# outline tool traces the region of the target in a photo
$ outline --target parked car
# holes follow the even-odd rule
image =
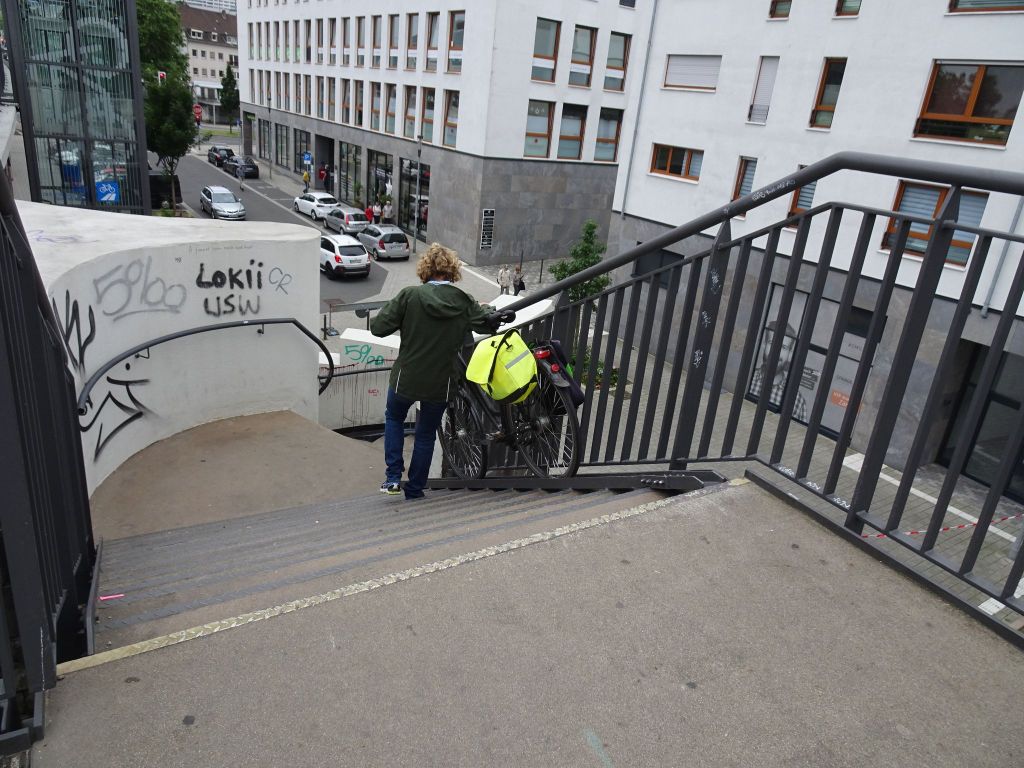
[[[202,189],[200,195],[200,207],[203,212],[209,213],[212,218],[217,219],[242,220],[246,219],[246,210],[240,199],[230,190],[221,186],[209,186]]]
[[[363,212],[352,208],[338,207],[325,214],[323,218],[325,226],[340,233],[356,235],[370,223]]]
[[[342,235],[321,235],[320,266],[321,270],[331,278],[342,276],[361,275],[368,278],[370,270],[370,258],[365,249],[353,236]]]
[[[225,160],[235,155],[231,148],[223,146],[213,145],[208,150],[207,156],[208,162],[216,165],[221,168]]]
[[[327,193],[319,192],[309,192],[294,198],[293,205],[293,209],[308,216],[315,221],[321,219],[329,212],[338,206],[338,202],[334,197]]]
[[[358,239],[366,248],[373,258],[406,259],[410,258],[410,243],[404,232],[395,225],[371,225],[365,227],[358,235]]]
[[[222,166],[223,170],[236,177],[238,176],[238,169],[240,165],[244,167],[244,178],[259,178],[259,167],[255,161],[251,156],[242,157],[237,155],[232,155],[224,160]]]

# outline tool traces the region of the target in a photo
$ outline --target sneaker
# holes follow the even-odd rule
[[[380,487],[380,492],[384,494],[393,496],[402,494],[400,483],[396,482],[392,482],[384,481]]]

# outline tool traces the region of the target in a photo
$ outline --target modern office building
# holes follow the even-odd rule
[[[188,0],[183,4],[196,8],[220,12],[224,11],[230,14],[236,14],[236,4],[235,0]]]
[[[149,207],[148,177],[135,1],[119,0],[56,2],[49,0],[27,3],[4,0],[11,68],[20,107],[32,200],[54,204],[147,214]]]
[[[179,9],[185,49],[188,56],[188,68],[196,101],[203,109],[203,122],[224,122],[228,117],[220,114],[220,100],[221,80],[229,63],[237,75],[239,67],[237,29],[237,17],[226,10],[210,10],[194,7],[190,4],[180,4]]]
[[[391,198],[400,225],[453,247],[470,263],[493,263],[564,256],[586,219],[595,218],[606,232],[620,151],[622,118],[634,98],[634,59],[645,51],[650,15],[627,0],[508,0],[466,3],[455,0],[390,0],[368,7],[332,0],[310,4],[248,0],[238,12],[242,65],[240,92],[252,150],[265,160],[301,173],[308,153],[314,171],[323,163],[334,167],[335,192],[346,202],[362,204],[377,198]]]
[[[630,64],[643,72],[641,105],[625,119],[609,250],[619,253],[834,153],[851,150],[995,169],[1024,169],[1024,131],[1019,110],[1024,82],[1024,6],[1017,0],[915,0],[901,3],[870,0],[742,0],[691,0],[653,3],[652,42]],[[1019,242],[995,241],[974,297],[978,310],[971,315],[927,459],[946,461],[961,440],[972,444],[967,474],[984,481],[995,471],[1011,426],[1008,415],[1021,408],[1024,390],[1024,327],[1019,318],[1010,348],[1003,361],[979,432],[961,435],[960,426],[1022,250]],[[804,187],[730,222],[734,236],[750,233],[824,201],[836,200],[934,217],[948,192],[942,186],[861,173],[842,173]],[[831,382],[817,381],[824,348],[812,346],[802,379],[806,403],[820,386],[832,387],[823,429],[836,431],[844,413],[850,375],[859,357],[872,308],[871,297],[858,297],[837,374]],[[1012,233],[1022,231],[1020,197],[966,191],[959,221]],[[937,329],[947,328],[977,237],[957,231],[939,285],[940,300],[929,321]],[[877,219],[862,274],[880,280],[888,262],[893,225],[885,216]],[[925,225],[914,225],[899,271],[899,284],[911,284],[931,233]],[[713,231],[639,262],[635,274],[709,247]],[[849,268],[859,229],[852,219],[840,229],[832,264],[837,273]],[[903,416],[912,423],[932,381],[928,369],[915,370],[909,408]],[[891,360],[903,318],[890,314],[876,360]],[[824,225],[812,227],[804,259],[817,260],[824,233]],[[793,336],[801,329],[805,293],[799,293],[788,326]],[[870,425],[880,393],[869,392],[859,424]],[[796,227],[783,229],[778,249],[791,254],[797,237]],[[831,317],[839,297],[828,290],[818,319]],[[1024,464],[1010,485],[1012,495],[1024,499]],[[906,306],[908,291],[897,289],[893,306]],[[889,458],[899,467],[902,454],[898,449]]]

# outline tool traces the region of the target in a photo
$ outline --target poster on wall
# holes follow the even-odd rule
[[[852,308],[840,347],[835,369],[829,383],[821,380],[826,355],[838,314],[839,304],[833,300],[822,299],[812,333],[793,407],[792,418],[806,425],[820,388],[824,386],[828,388],[820,425],[821,431],[827,434],[838,434],[849,405],[854,379],[864,350],[871,313],[860,308]],[[781,405],[805,315],[807,294],[797,290],[786,324],[777,321],[783,287],[777,285],[772,288],[771,302],[763,323],[753,371],[747,393],[749,399],[758,400],[765,385],[767,362],[776,332],[784,334],[777,368],[770,387],[769,408],[777,412]]]

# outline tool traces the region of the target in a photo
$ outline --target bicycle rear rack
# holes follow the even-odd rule
[[[497,476],[474,480],[465,480],[457,478],[433,478],[428,481],[427,487],[431,489],[502,490],[510,489],[519,491],[542,490],[552,492],[570,490],[587,492],[601,490],[621,492],[646,488],[672,494],[686,493],[702,489],[706,486],[725,482],[726,478],[718,472],[710,470],[689,470],[691,471],[645,472],[605,474],[581,474],[567,478],[540,478],[532,476]]]

